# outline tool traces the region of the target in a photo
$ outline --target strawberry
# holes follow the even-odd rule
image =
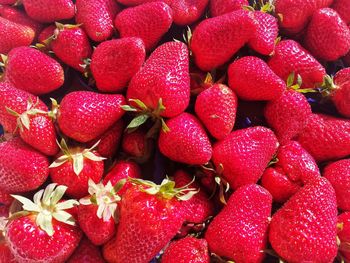
[[[170,6],[173,11],[173,19],[175,24],[180,25],[188,25],[193,23],[197,21],[203,14],[208,4],[209,0],[176,0],[178,1],[173,0],[170,5]]]
[[[0,262],[7,263],[16,263],[16,261],[6,241],[2,239],[0,239]]]
[[[241,99],[248,100],[272,100],[277,98],[281,96],[283,92],[287,88],[285,82],[276,75],[269,67],[264,61],[259,58],[252,56],[248,56],[239,59],[235,61],[229,66],[228,73],[228,78],[229,86]]]
[[[335,190],[337,199],[337,204],[339,208],[346,211],[350,211],[350,201],[348,198],[350,191],[350,159],[344,159],[332,163],[326,166],[322,175],[329,180]]]
[[[330,6],[334,0],[306,0],[308,1],[300,0],[275,0],[275,12],[280,18],[280,27],[285,31],[292,35],[301,32],[306,26],[310,19],[312,15],[316,10],[320,8]]]
[[[36,49],[29,47],[19,47],[11,50],[6,61],[5,75],[5,79],[12,83],[16,88],[24,90],[36,95],[40,95],[45,94],[57,89],[63,85],[64,81],[64,73],[62,67],[57,61]]]
[[[51,43],[48,41],[46,40],[53,36],[56,28],[57,28],[56,25],[49,25],[43,29],[40,33],[38,37],[38,42],[43,44],[47,46],[49,49]]]
[[[146,151],[146,134],[145,132],[140,130],[136,130],[135,132],[129,133],[124,134],[122,141],[122,146],[123,152],[124,152],[134,157],[141,157],[145,155]]]
[[[106,185],[100,183],[96,185],[90,178],[89,183],[89,195],[81,199],[80,200],[80,204],[78,208],[78,221],[79,225],[85,234],[94,245],[101,245],[105,243],[115,235],[116,229],[115,225],[118,220],[117,215],[118,203],[121,199],[116,193],[118,189],[115,189],[109,181]],[[123,187],[121,183],[119,187]]]
[[[300,75],[302,79],[302,88],[313,88],[317,84],[322,83],[325,75],[326,75],[324,67],[310,54],[296,42],[292,40],[283,40],[276,45],[274,55],[269,59],[268,64],[271,69],[281,78],[286,81],[289,75],[294,72],[295,76]]]
[[[350,260],[350,254],[349,250],[350,246],[350,212],[346,212],[341,214],[338,216],[338,225],[337,223],[338,231],[338,236],[340,243],[339,247],[339,251],[344,261],[347,262]]]
[[[335,192],[331,185],[325,178],[319,177],[305,186],[287,201],[282,208],[273,215],[270,225],[269,238],[272,247],[281,258],[289,262],[333,262],[337,253],[336,234],[337,212]]]
[[[310,22],[307,28],[306,34],[304,40],[305,44],[308,49],[315,57],[328,61],[334,61],[347,54],[350,49],[350,30],[346,24],[341,18],[337,12],[330,8],[323,8],[318,10],[314,13]]]
[[[243,6],[248,6],[249,4],[248,0],[210,0],[210,12],[212,17],[220,16],[224,14],[232,12],[238,10],[242,9]]]
[[[122,38],[127,37],[137,37],[142,39],[144,43],[146,50],[150,50],[155,47],[161,38],[169,29],[172,23],[172,11],[170,7],[166,4],[162,2],[150,2],[152,3],[147,3],[134,7],[125,9],[117,15],[114,21],[114,25],[119,32]]]
[[[302,130],[306,124],[308,117],[312,115],[311,107],[308,102],[304,95],[296,91],[290,89],[286,91],[278,98],[274,100],[268,102],[264,110],[264,115],[268,124],[274,131],[276,135],[279,140],[279,142],[283,144],[296,137]]]
[[[201,165],[207,163],[210,159],[212,155],[212,149],[211,144],[203,127],[196,117],[188,113],[183,113],[165,122],[170,131],[161,130],[158,142],[159,149],[162,154],[174,161],[194,165]]]
[[[298,137],[298,142],[314,157],[316,161],[323,161],[342,158],[350,154],[350,121],[345,119],[338,118],[320,114],[312,114],[308,119],[306,125]]]
[[[331,4],[331,8],[337,12],[341,17],[346,24],[349,24],[350,22],[350,4],[349,0],[334,0],[332,6]]]
[[[97,42],[101,42],[111,37],[113,34],[114,27],[113,26],[113,20],[119,10],[119,7],[114,0],[91,0],[87,1],[83,0],[76,0],[76,16],[75,18],[77,23],[82,25],[83,28],[87,34],[92,40]]]
[[[62,132],[69,137],[81,142],[87,142],[97,138],[107,131],[113,124],[121,118],[124,113],[120,106],[126,103],[123,96],[118,94],[108,95],[110,94],[102,94],[85,91],[75,91],[66,95],[61,102],[57,118],[58,124]]]
[[[227,62],[249,39],[253,37],[257,28],[257,23],[254,19],[253,13],[245,10],[239,10],[221,16],[203,20],[194,30],[190,44],[190,46],[194,56],[196,65],[203,71],[209,71]]]
[[[127,92],[127,99],[140,99],[149,110],[154,110],[156,115],[164,117],[173,117],[178,115],[186,109],[189,103],[190,95],[189,59],[188,50],[185,44],[178,42],[167,42],[156,49],[146,61],[144,65],[139,72],[134,75],[130,82]],[[165,108],[159,108],[160,100],[161,100]],[[135,105],[134,101],[131,105]]]
[[[72,255],[68,260],[67,263],[105,263],[104,259],[102,257],[100,249],[94,245],[86,238],[82,238],[77,249],[76,249]]]
[[[117,234],[113,239],[103,246],[103,254],[105,259],[109,262],[149,262],[176,234],[181,227],[184,220],[183,216],[179,209],[180,203],[178,199],[182,200],[189,199],[195,192],[187,190],[174,188],[174,182],[167,179],[164,179],[161,185],[157,185],[150,181],[144,181],[140,182],[140,179],[132,180],[137,185],[129,189],[124,195],[121,202],[120,217]]]
[[[140,38],[133,37],[127,38],[108,40],[110,41],[105,41],[97,46],[93,53],[90,67],[93,76],[96,81],[97,88],[101,91],[106,92],[121,92],[127,85],[130,80],[139,70],[145,59],[145,48],[143,42]]]
[[[11,21],[2,17],[0,17],[0,53],[6,54],[12,49],[16,47],[22,46],[26,46],[30,45],[33,41],[35,36],[35,32],[31,28]]]
[[[234,126],[236,117],[237,107],[237,98],[234,92],[226,86],[222,84],[216,84],[211,87],[201,92],[197,97],[195,105],[195,110],[196,114],[203,123],[208,130],[212,136],[219,140],[225,138],[232,130]]]
[[[11,5],[15,4],[17,1],[18,0],[0,0],[0,4]]]
[[[88,194],[88,181],[90,179],[97,183],[101,180],[104,169],[104,158],[99,156],[99,154],[94,150],[97,145],[95,145],[88,149],[84,149],[80,147],[68,148],[66,142],[62,139],[60,147],[62,151],[54,162],[50,166],[50,175],[53,182],[68,186],[67,194],[75,198],[81,198]]]
[[[3,205],[8,206],[12,204],[13,199],[10,194],[4,192],[0,190],[0,208],[2,204]]]
[[[24,143],[20,138],[14,138],[10,140],[0,143],[0,150],[1,154],[0,159],[0,177],[1,179],[0,190],[8,193],[25,192],[36,189],[44,183],[49,173],[49,168],[48,170],[49,163],[48,159],[43,155]]]
[[[243,186],[233,193],[229,199],[227,204],[223,209],[213,220],[210,224],[205,235],[210,251],[216,254],[238,262],[262,262],[265,254],[261,251],[266,248],[268,224],[272,206],[272,198],[268,191],[256,184]]]
[[[154,2],[154,0],[117,0],[117,2],[123,5],[128,6],[135,6],[150,2]],[[172,0],[165,0],[162,2],[167,2],[165,3],[170,4]]]
[[[68,200],[59,202],[68,187],[51,184],[46,187],[45,192],[43,189],[36,193],[33,198],[34,202],[24,197],[14,195],[13,197],[23,204],[23,211],[17,213],[17,216],[10,220],[5,230],[5,238],[13,254],[18,262],[65,262],[77,247],[82,235],[78,227],[75,226],[74,218],[66,210],[71,208],[79,203],[75,200]]]
[[[161,263],[209,263],[210,260],[207,241],[204,239],[198,239],[194,237],[189,236],[182,239],[176,241],[172,241],[165,251],[161,259]]]
[[[231,133],[224,139],[214,144],[213,149],[213,161],[217,169],[222,166],[223,170],[223,176],[234,190],[243,185],[255,183],[257,182],[278,148],[278,142],[273,132],[265,127],[258,126],[249,128],[238,130]]]

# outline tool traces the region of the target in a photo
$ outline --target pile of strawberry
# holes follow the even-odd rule
[[[256,262],[350,262],[350,0],[282,0],[249,2],[245,0],[170,0],[163,1],[141,0],[0,0],[0,123],[4,132],[0,139],[0,263],[62,262],[163,263]]]

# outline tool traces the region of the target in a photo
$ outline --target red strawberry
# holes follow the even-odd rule
[[[22,46],[26,46],[30,45],[33,41],[35,36],[35,32],[30,28],[26,26],[16,23],[2,17],[0,17],[0,53],[6,54],[12,49],[16,47]]]
[[[240,188],[232,194],[227,204],[224,208],[214,219],[209,226],[205,235],[207,241],[211,252],[235,261],[236,262],[262,262],[265,254],[261,251],[266,248],[267,238],[267,233],[272,204],[272,198],[268,191],[261,187],[253,184],[244,186]]]
[[[252,37],[253,37],[257,28],[257,23],[254,19],[253,13],[245,10],[240,10],[221,16],[203,20],[194,30],[190,45],[195,59],[196,64],[202,71],[209,71],[225,63]]]
[[[264,127],[259,126],[250,128],[234,131],[224,139],[214,144],[213,149],[213,162],[217,168],[222,166],[223,170],[223,175],[233,189],[236,189],[242,185],[256,183],[260,177],[275,153],[278,146],[278,141],[272,131]]]
[[[315,85],[323,82],[323,79],[326,74],[324,68],[318,61],[296,42],[292,40],[283,40],[276,45],[274,55],[269,59],[268,64],[271,69],[281,78],[286,81],[289,75],[294,72],[295,76],[300,75],[302,79],[302,88],[313,88]]]
[[[135,6],[150,2],[154,2],[154,0],[117,0],[117,2],[126,6]],[[166,4],[170,4],[172,0],[164,0],[163,2],[168,3]]]
[[[318,10],[314,13],[310,22],[307,29],[304,41],[306,46],[311,53],[316,57],[328,61],[334,61],[347,54],[350,49],[350,30],[346,24],[341,18],[337,12],[330,8],[323,8]]]
[[[26,198],[19,196],[14,196],[17,200],[23,204],[24,211],[18,213],[17,217],[10,221],[5,230],[5,237],[13,254],[18,262],[65,262],[77,247],[82,235],[80,230],[75,225],[74,219],[71,214],[64,210],[70,209],[79,203],[75,200],[70,200],[59,202],[66,190],[65,186],[56,186],[56,184],[51,184],[46,187],[45,191],[41,190],[34,195],[34,202]]]
[[[339,250],[339,251],[341,255],[345,261],[346,262],[350,261],[350,254],[349,250],[350,246],[350,212],[346,212],[341,214],[338,216],[338,225],[337,223],[338,229],[338,237],[340,241]]]
[[[249,4],[248,0],[210,0],[210,12],[212,17],[218,16],[238,10],[242,9],[243,6],[248,6]]]
[[[67,186],[67,194],[75,198],[81,198],[88,194],[88,181],[90,179],[97,183],[101,180],[104,169],[104,158],[99,156],[99,154],[94,150],[97,145],[95,145],[88,149],[84,149],[80,147],[73,148],[69,148],[63,139],[61,142],[61,147],[62,153],[59,154],[57,159],[50,165],[50,175],[53,182]]]
[[[11,82],[15,87],[29,92],[35,95],[45,94],[57,89],[64,84],[64,73],[62,67],[57,61],[36,49],[29,47],[19,47],[11,50],[7,57],[5,72],[5,79]]]
[[[1,239],[0,240],[0,262],[7,263],[16,263],[16,261],[6,241]]]
[[[212,155],[212,147],[207,135],[200,122],[192,115],[188,113],[183,113],[165,122],[170,131],[161,130],[158,142],[159,148],[162,154],[174,161],[194,165],[201,165],[207,163],[210,159]]]
[[[124,113],[120,106],[126,103],[123,96],[118,94],[111,95],[107,94],[102,94],[85,91],[75,91],[77,92],[72,92],[66,95],[61,102],[57,119],[59,127],[64,134],[80,142],[87,142],[97,138],[105,132],[117,121],[121,118]]]
[[[233,62],[230,66],[228,70],[229,85],[232,90],[242,99],[247,100],[271,100],[280,97],[285,90],[286,86],[285,82],[276,75],[269,67],[264,61],[259,58],[252,56],[248,56],[239,59]]]
[[[146,61],[144,65],[139,72],[135,74],[131,81],[127,90],[127,99],[139,99],[151,110],[160,111],[157,116],[169,117],[173,117],[178,115],[186,109],[189,103],[190,95],[189,59],[187,46],[185,44],[178,42],[167,42],[156,49]],[[159,108],[160,98],[165,108],[162,112]]]
[[[185,199],[190,198],[195,192],[189,192],[183,196],[185,189],[178,189],[174,188],[174,182],[165,178],[160,186],[148,181],[143,183],[147,185],[140,185],[130,188],[124,195],[121,202],[120,218],[116,237],[107,243],[103,248],[103,254],[105,259],[109,262],[149,262],[176,234],[181,227],[184,220],[183,216],[179,209],[180,204],[177,198]],[[135,179],[134,183],[139,183]]]
[[[207,241],[204,239],[199,239],[189,236],[182,239],[176,241],[172,241],[165,251],[161,259],[161,263],[209,263],[210,260]]]
[[[0,4],[11,5],[15,4],[17,1],[18,0],[0,0]]]
[[[171,8],[173,11],[173,18],[174,22],[178,25],[188,25],[193,23],[197,21],[203,14],[208,4],[209,0],[172,0],[171,5],[170,3]]]
[[[272,247],[281,258],[289,262],[333,262],[337,253],[336,234],[337,212],[335,192],[331,185],[325,178],[320,177],[305,186],[286,202],[283,207],[274,214],[270,224],[269,237]]]
[[[102,257],[100,249],[96,246],[91,243],[87,238],[82,238],[77,249],[76,249],[72,255],[68,260],[67,263],[105,263],[105,261]]]
[[[146,3],[136,7],[131,8],[127,8],[117,15],[114,21],[114,25],[119,32],[122,38],[127,37],[138,37],[142,39],[145,45],[146,50],[150,50],[155,47],[163,35],[167,32],[170,27],[172,23],[172,11],[170,7],[166,4],[162,2],[153,2],[151,3]]]
[[[137,157],[141,157],[145,155],[146,151],[146,134],[145,132],[140,130],[136,130],[135,132],[129,133],[124,134],[122,141],[122,148],[124,152],[132,156]]]
[[[342,158],[350,154],[350,121],[345,119],[337,118],[325,115],[319,114],[314,114],[309,117],[306,125],[303,130],[298,137],[299,143],[314,157],[316,161],[323,161]]]
[[[306,124],[308,117],[312,115],[311,107],[308,102],[305,96],[297,91],[291,90],[287,90],[280,97],[275,100],[269,101],[266,106],[264,111],[264,115],[270,127],[274,130],[279,142],[283,144],[296,137],[302,130]]]
[[[329,180],[335,190],[337,199],[337,204],[339,208],[346,211],[350,211],[350,201],[348,197],[350,192],[350,159],[344,159],[332,163],[326,166],[322,175]]]
[[[27,192],[36,189],[43,184],[48,176],[49,172],[48,168],[49,164],[47,157],[38,152],[26,144],[19,138],[14,138],[6,142],[0,143],[0,177],[1,179],[0,190],[8,193]]]
[[[107,92],[119,92],[124,90],[130,80],[139,70],[145,59],[145,48],[143,42],[140,38],[131,37],[127,38],[117,39],[106,41],[98,45],[96,49],[94,50],[91,62],[91,68],[92,74],[96,82],[97,87],[100,91]]]
[[[0,191],[0,206],[3,205],[7,206],[11,205],[11,204],[13,200],[14,199],[10,196],[11,195],[2,191]]]
[[[26,12],[31,18],[42,23],[48,23],[57,21],[70,19],[74,17],[75,10],[73,0],[53,0],[49,1],[41,0],[39,2],[35,0],[23,0],[23,4]]]
[[[331,4],[331,8],[337,12],[341,17],[345,23],[349,24],[350,22],[350,4],[349,0],[334,0],[332,6]]]
[[[196,100],[195,106],[195,110],[196,114],[203,123],[213,137],[217,139],[222,139],[226,137],[232,130],[235,123],[237,107],[237,103],[238,104],[236,95],[227,86],[220,84],[216,84],[211,87],[201,92],[198,96]]]
[[[82,0],[76,0],[76,15],[75,19],[78,24],[82,24],[82,26],[85,31],[92,40],[97,42],[101,42],[111,37],[113,34],[114,27],[113,26],[113,20],[115,16],[119,10],[119,7],[114,0],[88,0],[90,1]]]
[[[302,0],[276,0],[275,3],[275,13],[281,17],[280,25],[282,29],[293,35],[301,31],[305,28],[310,19],[312,15],[317,9],[328,6],[332,4],[333,0],[306,0],[308,1]]]
[[[38,42],[47,45],[49,48],[51,43],[47,42],[46,40],[50,38],[54,33],[55,29],[57,28],[56,25],[50,25],[46,27],[40,32],[40,33],[38,37]]]

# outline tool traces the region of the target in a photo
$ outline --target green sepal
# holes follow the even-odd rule
[[[129,124],[126,128],[127,129],[132,129],[137,128],[143,124],[148,120],[150,116],[146,114],[141,114],[143,115],[139,115],[134,118]]]

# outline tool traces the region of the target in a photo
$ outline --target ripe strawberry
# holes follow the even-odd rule
[[[183,188],[178,189],[174,188],[174,182],[167,179],[164,179],[161,185],[157,185],[149,181],[143,181],[144,185],[138,185],[131,188],[124,194],[121,203],[119,224],[116,236],[103,247],[103,254],[105,259],[109,262],[149,262],[176,234],[181,227],[184,220],[183,216],[179,209],[180,203],[177,199],[188,199],[195,193],[190,191],[185,194]],[[134,183],[140,184],[138,180],[133,180]]]
[[[23,4],[26,12],[31,18],[42,23],[49,23],[61,20],[65,20],[73,18],[75,11],[74,4],[72,0],[62,0],[42,1],[38,2],[35,0],[23,0]]]
[[[51,184],[46,187],[45,191],[41,190],[34,195],[34,202],[22,196],[14,196],[17,200],[23,204],[24,211],[18,212],[17,217],[10,221],[6,227],[5,232],[5,238],[13,254],[18,262],[65,262],[77,247],[82,235],[80,230],[75,225],[74,219],[71,214],[64,210],[70,209],[79,203],[75,200],[68,200],[59,202],[68,187],[62,186],[56,186],[56,184]]]
[[[328,61],[334,61],[347,54],[350,49],[350,30],[346,24],[341,18],[337,12],[330,8],[323,8],[318,10],[314,13],[310,22],[307,29],[304,41],[306,46],[311,53],[316,57]]]
[[[146,61],[144,65],[139,72],[134,75],[130,82],[127,92],[127,99],[139,99],[151,110],[159,111],[157,116],[168,117],[173,117],[178,115],[186,109],[189,103],[190,95],[189,59],[187,46],[185,44],[178,42],[167,42],[156,49]],[[161,99],[165,109],[159,109],[159,105],[160,99]]]
[[[150,2],[154,2],[154,0],[117,0],[117,2],[126,6],[135,6]],[[168,3],[166,4],[170,4],[172,0],[164,0],[163,2]]]
[[[296,137],[302,130],[306,124],[307,120],[312,113],[311,108],[305,96],[297,91],[291,90],[287,90],[278,98],[274,100],[268,102],[265,108],[264,113],[265,118],[269,125],[274,131],[276,135],[279,140],[279,142],[283,144]]]
[[[335,192],[331,185],[325,178],[321,177],[306,185],[285,203],[283,207],[274,214],[270,223],[269,238],[272,247],[281,258],[289,262],[333,262],[337,253],[336,234],[337,212]]]
[[[319,114],[314,114],[309,117],[306,125],[303,130],[298,137],[298,142],[314,157],[316,161],[323,161],[342,158],[347,157],[350,153],[350,121],[345,119],[337,118],[325,115]]]
[[[324,67],[298,43],[292,40],[283,40],[276,45],[274,55],[269,59],[268,64],[271,69],[281,78],[286,81],[289,75],[294,72],[295,76],[300,75],[302,79],[302,88],[313,88],[317,84],[322,83],[325,75],[326,75]]]
[[[339,208],[346,211],[350,211],[350,201],[348,197],[350,192],[350,159],[344,159],[332,163],[326,166],[322,175],[329,180],[335,190],[337,199],[337,204]]]
[[[209,71],[227,62],[246,42],[253,37],[258,25],[254,18],[253,13],[245,10],[238,10],[222,16],[203,20],[194,30],[190,45],[192,51],[195,59],[196,64],[202,71]]]
[[[53,182],[67,186],[67,194],[75,198],[81,198],[88,194],[88,181],[90,179],[97,183],[101,180],[104,169],[104,158],[99,156],[99,154],[94,150],[97,145],[95,145],[88,149],[84,149],[80,147],[73,148],[69,148],[63,139],[60,146],[62,151],[54,162],[50,166],[50,175]]]
[[[220,16],[224,14],[232,12],[238,10],[242,9],[243,6],[248,6],[249,4],[248,0],[210,0],[210,12],[212,17]]]
[[[178,1],[173,0],[170,5],[170,6],[173,11],[173,19],[175,24],[180,25],[188,25],[193,23],[197,21],[203,14],[208,4],[209,0],[176,0]]]
[[[0,17],[0,53],[5,54],[6,54],[12,49],[16,47],[22,46],[26,46],[30,45],[33,41],[35,36],[35,32],[30,28],[26,26],[16,23],[2,17]]]
[[[279,15],[281,18],[280,24],[281,28],[288,32],[289,34],[294,35],[304,29],[309,21],[312,15],[316,10],[320,8],[330,6],[334,0],[306,0],[308,1],[300,0],[276,0],[275,3],[275,13]]]
[[[119,32],[122,38],[127,37],[137,37],[142,39],[144,43],[146,50],[150,50],[155,47],[161,38],[169,29],[172,23],[172,11],[170,7],[166,4],[162,2],[153,2],[149,3],[146,3],[132,8],[128,8],[119,13],[114,20],[114,24],[116,28]]]
[[[100,249],[94,245],[86,238],[82,238],[77,249],[74,252],[70,258],[68,259],[67,263],[105,263],[105,261],[102,257]]]
[[[15,4],[17,1],[18,0],[0,0],[0,4],[11,5]]]
[[[210,260],[207,241],[204,239],[199,239],[189,236],[182,239],[176,241],[172,241],[163,254],[161,259],[161,263],[209,263]]]
[[[0,262],[7,263],[16,263],[16,261],[6,241],[2,239],[0,239]]]
[[[170,131],[161,130],[158,142],[159,150],[167,157],[174,161],[194,165],[201,165],[207,163],[210,159],[212,155],[212,149],[211,144],[203,127],[196,117],[188,113],[183,113],[169,120],[166,123]]]
[[[257,182],[278,148],[278,142],[273,132],[265,127],[258,126],[245,129],[234,131],[224,139],[214,144],[213,149],[213,162],[217,168],[222,166],[223,170],[223,176],[234,190],[243,185],[255,183]]]
[[[6,206],[12,205],[11,204],[13,200],[13,199],[10,194],[4,192],[0,190],[0,208],[1,206],[1,205]]]
[[[38,42],[43,44],[47,46],[49,49],[51,43],[48,41],[46,40],[48,39],[53,35],[56,28],[57,28],[56,25],[50,25],[46,27],[45,27],[40,33],[38,37]]]
[[[256,184],[243,186],[233,193],[228,201],[227,205],[223,209],[214,219],[209,226],[205,235],[207,241],[211,252],[235,261],[236,262],[262,262],[265,254],[261,251],[265,249],[267,241],[267,233],[272,204],[272,198],[268,191]]]
[[[337,12],[341,17],[346,24],[349,24],[350,22],[350,4],[349,0],[334,0],[332,6],[331,4],[331,8]]]
[[[0,190],[8,193],[27,192],[36,189],[43,184],[48,176],[49,172],[48,168],[49,164],[47,157],[38,152],[26,144],[19,138],[14,138],[8,141],[0,143],[0,177],[1,179]]]
[[[62,67],[57,61],[36,49],[29,47],[19,47],[11,50],[7,57],[5,72],[5,79],[12,83],[16,88],[24,90],[36,95],[45,94],[57,89],[64,84],[64,73]]]
[[[234,92],[226,86],[221,84],[216,84],[211,87],[201,92],[197,97],[195,105],[195,110],[196,114],[203,123],[208,130],[212,136],[219,140],[225,138],[232,130],[234,126],[236,117],[237,105],[237,98]]]
[[[118,94],[108,95],[110,94],[102,94],[85,91],[75,91],[66,95],[61,102],[57,118],[58,124],[62,132],[69,137],[81,142],[87,142],[97,138],[107,131],[112,125],[121,118],[124,113],[120,106],[126,103],[123,96]]]
[[[269,67],[264,61],[259,58],[252,56],[248,56],[239,59],[233,62],[230,66],[228,70],[228,79],[229,85],[232,90],[236,92],[237,96],[245,100],[271,100],[276,99],[282,95],[286,88],[285,82],[276,75]]]
[[[128,38],[116,39],[105,41],[97,46],[93,53],[91,63],[91,71],[93,76],[96,81],[97,88],[101,91],[106,92],[122,92],[130,80],[140,69],[145,59],[145,48],[143,42],[140,38],[132,37]]]
[[[76,23],[81,24],[83,28],[87,34],[92,40],[97,42],[101,42],[111,37],[113,34],[114,27],[113,26],[113,20],[119,10],[119,7],[114,0],[91,0],[87,1],[83,0],[76,0]]]
[[[345,261],[346,262],[350,261],[350,254],[349,250],[350,246],[350,212],[346,212],[341,214],[338,216],[338,225],[337,223],[338,231],[338,237],[340,241],[339,250],[339,251],[341,255]]]
[[[141,157],[145,155],[146,151],[146,134],[145,132],[140,130],[136,130],[135,132],[129,133],[124,134],[122,141],[122,148],[123,152],[135,157]]]

